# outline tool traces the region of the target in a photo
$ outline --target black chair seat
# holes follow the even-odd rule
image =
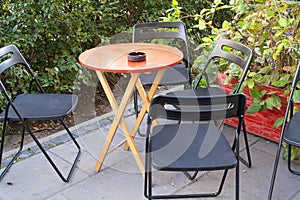
[[[189,82],[189,74],[187,69],[184,64],[178,64],[173,67],[167,68],[165,73],[159,85],[168,85],[183,84]],[[142,74],[140,75],[140,79],[143,85],[152,85],[157,74],[157,71],[156,71],[149,74]]]
[[[215,96],[227,94],[221,88],[217,87],[206,87],[208,88],[203,88],[191,89],[183,90],[167,93],[167,95],[178,97],[180,96],[191,97],[203,96],[204,97]],[[250,151],[248,142],[246,130],[245,123],[243,123],[243,128],[245,144],[246,145],[247,157],[248,161],[247,162],[244,158],[240,157],[240,161],[248,167],[250,168],[252,164],[251,161]],[[224,109],[224,106],[228,106],[224,104],[225,105],[219,105],[211,107],[209,106],[203,106],[199,107],[193,106],[187,107],[183,107],[179,105],[175,106],[178,108],[185,109],[203,109],[201,110],[210,109]],[[221,125],[223,122],[220,124]]]
[[[196,171],[230,169],[236,167],[237,163],[237,159],[225,137],[215,125],[207,124],[176,124],[172,125],[162,125],[154,127],[152,139],[152,149],[153,153],[152,155],[153,167],[160,170],[177,171]]]
[[[296,146],[300,146],[300,131],[299,127],[300,121],[300,112],[296,112],[292,118],[287,126],[285,131],[284,138],[285,142],[291,145]]]
[[[225,95],[197,96],[193,95],[187,96],[159,95],[152,99],[148,115],[145,151],[145,174],[144,195],[149,199],[197,198],[200,197],[216,197],[221,193],[229,169],[235,168],[235,178],[236,182],[235,187],[236,199],[239,199],[239,138],[246,106],[246,97],[242,94],[223,94]],[[223,175],[217,190],[212,192],[169,194],[166,190],[166,193],[157,193],[153,194],[153,181],[154,174],[152,168],[154,168],[162,173],[162,171],[183,172],[190,180],[194,179],[199,171],[223,171]],[[209,122],[216,120],[221,120],[234,117],[238,119],[238,128],[233,132],[236,142],[230,145],[221,130],[214,124]],[[196,107],[200,108],[204,107],[206,109],[184,109],[187,107]],[[192,176],[188,172],[196,172]],[[181,109],[175,109],[178,104]]]
[[[14,103],[20,113],[24,119],[29,120],[43,120],[60,119],[71,113],[74,109],[77,103],[78,99],[77,95],[63,94],[21,94],[15,98]],[[14,110],[10,106],[8,114],[8,120],[12,120],[18,121],[20,120]],[[0,120],[3,121],[5,112],[0,113]]]

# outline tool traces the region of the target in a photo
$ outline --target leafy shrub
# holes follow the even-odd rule
[[[156,19],[164,13],[164,8],[170,3],[166,2],[156,1],[146,2],[129,0],[111,1],[105,1],[77,0],[71,1],[49,0],[31,0],[27,1],[19,0],[8,0],[1,4],[0,11],[0,32],[1,30],[0,47],[12,43],[18,46],[20,50],[34,70],[39,76],[43,86],[49,92],[71,92],[77,85],[74,81],[79,80],[86,84],[93,84],[89,81],[90,77],[89,72],[80,66],[77,60],[79,54],[85,50],[98,45],[114,34],[121,32],[131,27],[138,21],[152,20]]]

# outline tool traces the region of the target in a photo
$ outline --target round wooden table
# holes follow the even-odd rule
[[[96,164],[95,171],[98,172],[101,168],[117,129],[120,126],[124,134],[128,146],[132,152],[140,170],[143,175],[144,169],[144,165],[134,140],[135,135],[143,119],[145,114],[149,109],[151,100],[155,94],[160,81],[162,79],[165,69],[181,62],[183,58],[182,52],[176,48],[164,45],[144,43],[122,43],[97,47],[84,51],[79,57],[79,63],[88,68],[95,70],[103,88],[109,101],[115,116],[103,147]],[[131,76],[119,106],[103,72],[124,73],[129,73]],[[135,122],[132,130],[130,132],[123,115],[125,111],[135,87],[136,87],[143,101],[143,106]],[[148,93],[147,94],[139,78],[140,73],[147,73],[156,70],[158,71],[157,75]],[[146,55],[146,61],[136,62],[128,61],[128,52],[144,52]],[[111,149],[113,150],[124,144],[124,142]]]

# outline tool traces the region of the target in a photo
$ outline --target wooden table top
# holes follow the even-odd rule
[[[115,44],[103,46],[96,47],[88,50],[80,54],[79,59],[79,63],[88,68],[104,72],[125,73],[139,73],[148,72],[165,68],[172,66],[181,62],[183,58],[183,53],[176,48],[165,45],[146,43],[121,43],[119,44]],[[127,58],[129,52],[142,52],[146,53],[146,60],[141,62],[136,62],[128,61],[128,56]]]

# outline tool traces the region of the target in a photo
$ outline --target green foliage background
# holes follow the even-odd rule
[[[43,86],[49,92],[70,92],[77,86],[73,81],[78,80],[83,81],[86,85],[91,84],[89,81],[89,74],[85,69],[80,66],[77,60],[79,54],[85,50],[98,45],[114,35],[123,31],[131,29],[135,23],[149,21],[159,21],[166,15],[166,11],[171,8],[172,1],[156,0],[148,0],[144,1],[138,0],[62,0],[6,0],[0,4],[0,47],[6,45],[13,43],[19,47],[21,52],[28,61],[34,70],[39,76]],[[212,2],[210,1],[190,0],[178,1],[183,8],[182,11],[191,14],[199,12],[205,7]],[[194,26],[186,20],[187,26]]]
[[[11,43],[17,45],[24,56],[38,75],[43,86],[49,92],[71,92],[76,86],[75,80],[80,80],[87,84],[91,84],[89,81],[89,74],[85,69],[80,66],[77,60],[79,54],[85,50],[96,46],[114,34],[121,32],[131,27],[138,21],[154,20],[163,14],[164,7],[168,7],[168,2],[164,1],[149,1],[149,3],[141,1],[122,0],[118,1],[75,0],[70,1],[66,0],[62,1],[58,0],[7,0],[0,4],[0,47]]]

